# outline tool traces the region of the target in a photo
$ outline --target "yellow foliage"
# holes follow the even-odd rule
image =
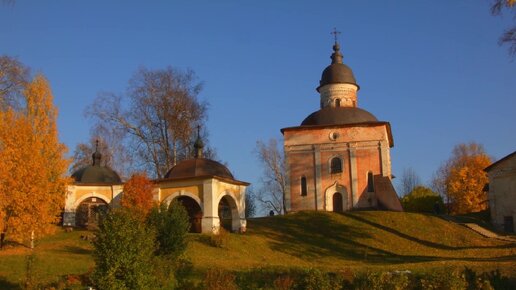
[[[153,197],[153,192],[154,185],[151,180],[150,181],[145,173],[137,173],[132,176],[124,185],[124,192],[123,196],[121,200],[121,206],[129,209],[143,217],[147,216],[155,204]]]
[[[488,205],[486,192],[483,191],[485,184],[488,183],[488,178],[483,169],[491,164],[490,158],[483,152],[477,152],[474,154],[464,154],[457,157],[450,165],[449,172],[446,181],[446,186],[448,194],[451,200],[452,213],[460,214],[480,211],[486,209]]]
[[[36,238],[52,232],[53,228],[52,224],[58,221],[64,202],[67,179],[65,175],[68,162],[64,157],[67,148],[59,142],[56,123],[57,111],[53,104],[53,97],[47,81],[43,76],[38,75],[28,84],[24,93],[25,109],[16,112],[11,108],[0,112],[0,231],[5,232],[8,239],[20,242],[28,241],[33,230]]]

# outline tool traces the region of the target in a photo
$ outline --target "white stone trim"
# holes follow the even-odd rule
[[[180,190],[175,192],[163,200],[162,203],[166,203],[167,207],[168,207],[173,200],[178,197],[185,196],[189,197],[195,200],[201,209],[202,212],[203,210],[203,204],[198,196],[195,195],[189,192],[184,190]]]
[[[336,180],[334,184],[329,187],[325,190],[325,204],[326,202],[325,210],[328,211],[333,211],[333,195],[335,192],[339,192],[342,196],[342,206],[343,210],[347,210],[350,208],[349,205],[349,195],[347,191],[345,186],[340,185]]]

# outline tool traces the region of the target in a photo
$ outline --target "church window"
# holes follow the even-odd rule
[[[373,192],[375,191],[374,186],[374,179],[373,174],[370,170],[367,175],[367,191],[369,192]]]
[[[301,196],[306,196],[307,194],[307,182],[306,177],[302,176],[304,177],[301,177]]]
[[[330,172],[331,174],[340,173],[342,172],[342,161],[339,157],[335,157],[331,159],[330,170]]]
[[[341,102],[340,99],[336,99],[335,102],[335,107],[340,107]]]

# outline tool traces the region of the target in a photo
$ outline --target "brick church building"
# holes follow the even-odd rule
[[[324,69],[317,91],[320,95],[320,109],[306,117],[299,126],[283,128],[285,157],[287,166],[287,192],[285,199],[287,211],[309,210],[342,211],[361,208],[373,208],[402,211],[399,199],[391,182],[392,176],[390,150],[394,145],[390,123],[385,121],[380,121],[371,113],[358,107],[357,93],[360,88],[350,68],[344,64],[339,44],[335,41],[330,65]]]

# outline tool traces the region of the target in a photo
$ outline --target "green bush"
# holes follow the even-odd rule
[[[311,290],[319,290],[334,289],[332,283],[331,284],[328,274],[324,273],[317,269],[308,269],[304,274],[301,284],[299,285],[302,289]]]
[[[388,290],[399,290],[414,289],[414,282],[411,277],[410,273],[400,272],[375,272],[377,273],[369,272],[364,273],[360,273],[356,275],[353,281],[353,288],[363,290],[381,290],[385,289]]]
[[[173,260],[183,254],[187,246],[187,234],[190,228],[189,217],[185,208],[178,201],[173,201],[167,209],[164,204],[159,207],[153,208],[147,220],[147,224],[155,230],[156,234],[156,244],[157,242],[156,255],[165,256]]]
[[[154,240],[155,234],[153,230],[147,227],[137,218],[125,210],[117,210],[109,212],[101,221],[93,244],[94,248],[93,255],[96,265],[92,275],[92,281],[98,289],[152,289],[155,281],[153,273],[153,264]]]
[[[439,207],[439,212],[442,213],[444,209],[444,204],[442,199],[439,195],[428,188],[423,186],[417,186],[407,195],[402,198],[401,201],[404,211],[415,212],[435,213],[435,207],[437,203]]]
[[[447,271],[443,270],[430,273],[426,273],[419,279],[419,283],[420,289],[445,289],[462,290],[467,289],[468,285],[463,272],[455,270],[456,271]]]

